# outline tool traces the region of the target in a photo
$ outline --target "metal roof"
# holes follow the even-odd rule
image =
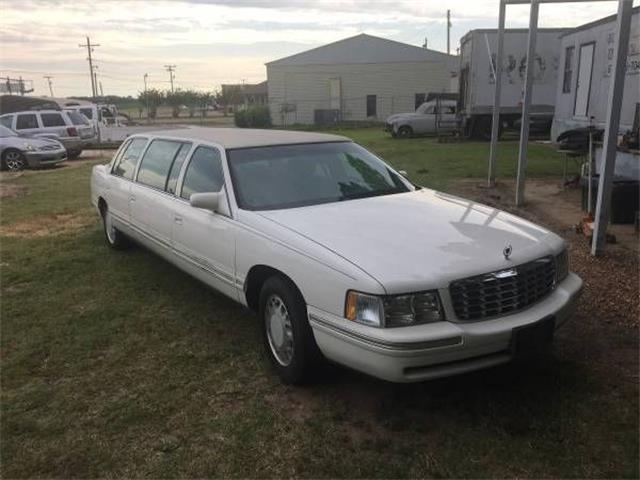
[[[582,31],[604,24],[616,21],[617,13],[582,25],[581,25],[572,29],[560,37],[570,36],[572,34]],[[632,8],[632,15],[637,15],[640,11],[640,6]]]
[[[324,65],[345,64],[390,63],[411,62],[422,62],[439,61],[458,58],[456,56],[395,41],[365,34],[359,35],[341,40],[287,57],[266,63],[270,66]]]
[[[345,141],[352,141],[343,136],[302,131],[296,131],[261,129],[227,128],[215,128],[195,127],[190,128],[155,131],[133,135],[136,137],[165,138],[198,141],[216,143],[227,149],[280,145]]]

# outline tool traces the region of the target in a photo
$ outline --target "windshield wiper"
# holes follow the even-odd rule
[[[390,189],[386,190],[370,191],[357,193],[346,195],[340,198],[340,201],[365,198],[371,197],[382,196],[390,194],[399,193],[407,191],[403,189]]]

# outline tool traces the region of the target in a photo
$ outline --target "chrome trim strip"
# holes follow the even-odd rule
[[[455,346],[464,344],[461,336],[450,337],[431,341],[413,342],[393,342],[376,339],[339,327],[313,314],[309,314],[309,318],[311,322],[349,337],[355,340],[366,343],[370,345],[388,350],[395,351],[410,352],[448,346]]]
[[[111,214],[119,220],[137,233],[148,239],[184,260],[188,261],[198,268],[235,287],[234,277],[227,273],[218,269],[205,260],[200,258],[178,250],[163,240],[158,238],[143,231],[129,222],[124,220],[118,215],[112,212]]]

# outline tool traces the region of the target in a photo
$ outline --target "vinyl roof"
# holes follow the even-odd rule
[[[216,143],[227,149],[294,144],[345,141],[352,141],[342,136],[310,132],[262,129],[226,128],[212,128],[196,127],[147,132],[134,135],[144,137],[159,137],[206,142]]]
[[[268,66],[320,65],[382,63],[440,61],[457,57],[444,53],[365,34],[360,34],[348,38],[267,63]]]

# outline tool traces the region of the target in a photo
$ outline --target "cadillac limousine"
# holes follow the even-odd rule
[[[304,381],[324,358],[386,380],[398,382],[418,381],[495,366],[549,344],[556,329],[568,319],[582,288],[582,279],[570,272],[566,245],[558,235],[521,218],[471,201],[415,185],[375,155],[345,137],[315,133],[267,130],[193,128],[135,135],[125,140],[109,164],[94,166],[91,179],[92,201],[103,221],[106,242],[115,249],[125,248],[131,240],[148,248],[205,283],[258,313],[267,354],[281,379],[289,384]]]

